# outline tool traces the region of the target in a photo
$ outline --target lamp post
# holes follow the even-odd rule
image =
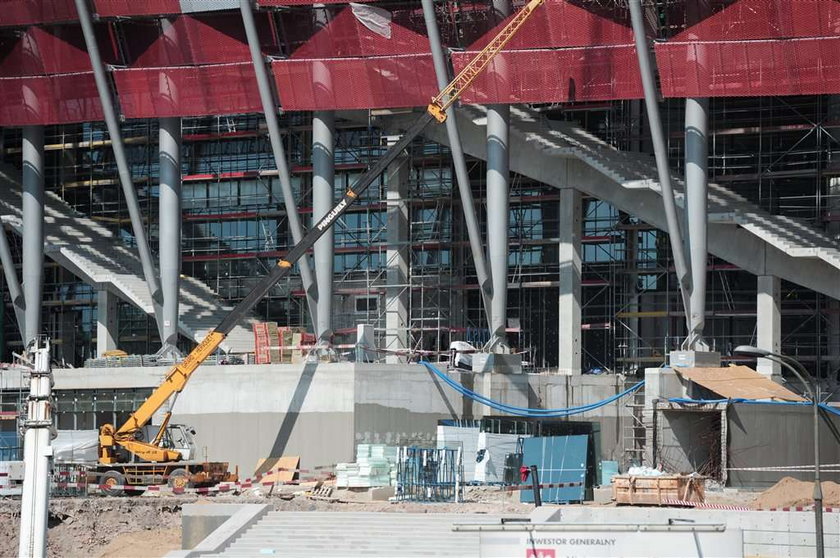
[[[812,402],[813,414],[814,456],[815,461],[814,468],[814,485],[813,496],[815,512],[816,558],[824,558],[823,513],[823,498],[820,477],[819,415],[819,385],[816,379],[810,375],[801,363],[791,357],[751,346],[742,345],[735,348],[733,353],[742,355],[768,359],[780,364],[794,374],[804,386]],[[806,381],[806,375],[811,381]]]

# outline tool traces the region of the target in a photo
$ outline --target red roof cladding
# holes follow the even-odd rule
[[[428,38],[392,22],[390,39],[372,31],[360,23],[353,14],[352,9],[348,7],[343,10],[321,30],[292,54],[291,58],[301,59],[306,58],[334,58],[368,56],[380,56],[393,54],[430,53],[430,48]]]
[[[20,36],[0,38],[0,76],[21,76],[92,71],[80,26],[72,25],[45,27],[29,27]],[[105,41],[99,40],[103,56],[111,63],[115,58]]]
[[[479,104],[498,103],[537,103],[634,99],[643,97],[635,51],[635,46],[625,46],[558,49],[533,49],[502,52],[462,95],[462,102]],[[452,53],[453,64],[458,71],[465,66],[473,53]]]
[[[840,35],[840,3],[835,0],[741,0],[675,36],[669,43],[694,40],[729,40],[782,39],[796,37],[823,37]]]
[[[101,107],[92,72],[46,76],[0,78],[0,126],[12,126],[39,125],[98,121],[103,119]]]
[[[97,14],[103,17],[126,16],[134,16],[170,14],[177,14],[181,13],[181,8],[179,0],[93,0],[94,10]]]
[[[278,60],[271,63],[282,108],[288,111],[311,110],[388,108],[425,106],[436,93],[434,72],[430,54],[420,53],[369,58],[347,58],[316,60]]]
[[[248,63],[141,69],[115,69],[113,73],[119,96],[122,113],[128,118],[149,118],[173,116],[197,116],[261,112],[261,106],[252,65]]]
[[[634,42],[632,29],[619,24],[562,0],[546,0],[520,29],[507,45],[507,50],[603,45],[630,44]],[[469,50],[480,50],[486,46],[510,20],[515,13],[489,31],[470,46]]]
[[[77,21],[78,17],[75,6],[74,0],[0,0],[0,12],[2,16],[0,20],[0,26],[21,26],[35,24],[71,21]]]
[[[325,4],[335,4],[340,3],[347,4],[346,0],[322,0],[318,1],[310,0],[257,0],[257,6],[291,6],[302,5]],[[371,3],[377,0],[362,0],[356,3]]]
[[[196,16],[177,16],[168,21],[144,22],[140,21],[124,23],[122,27],[127,47],[128,64],[133,67],[151,67],[240,62],[250,61],[250,55],[241,18],[232,18],[228,15],[213,14]],[[261,24],[265,23],[265,18],[261,17],[256,20]]]

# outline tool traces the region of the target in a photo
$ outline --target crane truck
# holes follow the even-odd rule
[[[432,99],[426,110],[366,173],[344,193],[341,199],[272,269],[181,362],[174,365],[167,373],[164,380],[119,429],[110,424],[102,425],[98,435],[98,464],[95,469],[101,485],[114,488],[111,493],[122,493],[121,485],[144,484],[151,479],[166,478],[171,486],[182,488],[191,485],[208,485],[232,479],[226,463],[203,463],[194,460],[195,452],[184,451],[190,446],[191,430],[182,426],[174,427],[169,425],[171,410],[165,413],[162,424],[156,427],[150,425],[153,415],[184,389],[191,376],[207,357],[211,355],[234,327],[268,292],[276,283],[289,274],[293,266],[345,212],[431,122],[446,122],[447,111],[545,0],[530,0],[508,23],[463,69],[453,80]],[[179,448],[172,438],[173,427],[188,447]],[[189,454],[193,459],[184,458]]]

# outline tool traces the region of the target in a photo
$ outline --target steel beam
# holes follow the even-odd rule
[[[490,301],[493,295],[492,279],[487,265],[481,240],[481,232],[476,213],[472,191],[458,128],[456,111],[451,108],[447,111],[446,130],[465,219],[470,245],[487,320],[489,326],[492,322],[492,312]],[[442,90],[450,81],[448,69],[435,16],[433,0],[421,0],[438,86]]]
[[[686,209],[691,277],[689,332],[683,348],[690,350],[708,350],[708,346],[703,338],[705,323],[707,270],[708,250],[707,246],[708,202],[708,157],[707,136],[709,100],[688,98],[686,102],[685,115],[685,151]]]
[[[313,222],[317,222],[327,214],[334,207],[334,182],[335,172],[334,155],[335,133],[335,117],[332,111],[318,111],[313,114],[313,138],[312,153],[313,175],[312,189],[313,205]],[[319,347],[329,347],[332,342],[333,331],[332,324],[332,292],[334,249],[334,235],[332,226],[314,245],[314,257],[318,294],[317,320],[315,331]]]
[[[273,155],[278,172],[278,176],[292,237],[295,244],[299,243],[303,237],[303,231],[293,190],[288,166],[277,116],[277,107],[262,52],[250,0],[240,0],[240,10],[246,34],[266,123]],[[306,293],[312,324],[318,324],[318,294],[314,276],[310,266],[308,256],[303,256],[298,262],[304,289]]]
[[[6,234],[5,226],[0,221],[0,263],[2,263],[4,271],[4,275],[9,292],[17,323],[21,339],[25,339],[26,335],[25,322],[25,298],[17,274],[14,259],[12,255]]]
[[[691,280],[682,242],[676,205],[667,156],[667,149],[659,112],[658,99],[659,95],[655,81],[653,65],[650,55],[640,0],[629,0],[629,4],[641,77],[643,85],[648,120],[654,151],[658,176],[662,191],[662,198],[674,264],[686,315],[686,323],[689,328]]]
[[[111,88],[99,50],[88,6],[87,0],[74,0],[77,10],[92,68],[105,122],[111,142],[119,177],[143,270],[144,277],[152,300],[158,331],[163,340],[162,296],[158,279],[149,245],[138,198],[133,182],[127,160],[112,96]]]
[[[178,357],[182,356],[177,348],[178,336],[180,280],[181,262],[181,221],[182,193],[180,159],[182,134],[180,117],[159,119],[159,163],[160,167],[159,230],[159,251],[161,284],[163,299],[163,334],[160,354]]]
[[[486,348],[492,352],[509,353],[510,349],[506,333],[507,319],[508,254],[509,240],[509,145],[510,105],[499,105],[488,106],[487,120],[487,248],[490,265],[492,282],[490,340]],[[493,0],[492,5],[497,21],[501,22],[510,12],[510,0]],[[507,76],[503,55],[494,59],[492,68],[498,80],[506,80]]]
[[[28,126],[23,128],[22,149],[23,162],[22,169],[22,213],[23,217],[22,258],[22,274],[25,305],[25,334],[23,340],[25,346],[41,332],[41,316],[43,289],[44,257],[44,172],[43,165],[44,143],[44,129],[40,126]]]

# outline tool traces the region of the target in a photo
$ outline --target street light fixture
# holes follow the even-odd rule
[[[815,512],[816,558],[824,558],[823,513],[823,498],[820,477],[819,415],[819,385],[817,381],[804,367],[801,363],[788,356],[751,346],[743,345],[735,348],[732,353],[766,359],[779,363],[795,375],[804,386],[812,402],[813,418],[814,454],[815,458],[814,473],[814,485],[813,496]],[[809,377],[810,382],[804,378]]]

